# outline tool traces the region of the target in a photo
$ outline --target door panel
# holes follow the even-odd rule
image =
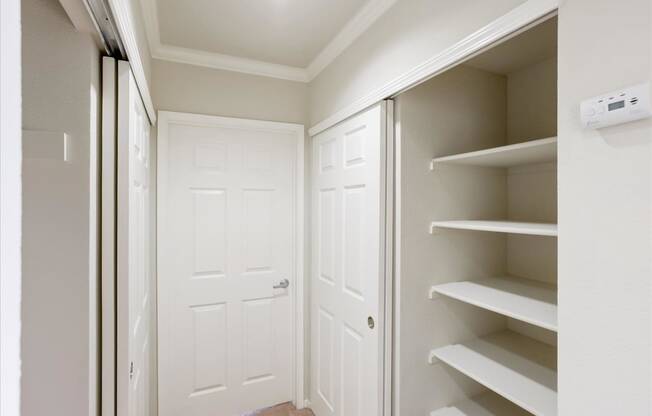
[[[159,411],[162,416],[194,415],[201,416],[233,416],[257,409],[293,400],[294,360],[294,293],[297,281],[295,266],[297,130],[266,129],[236,125],[236,121],[216,117],[200,122],[175,122],[163,113],[161,119],[159,186],[160,231],[159,238]],[[289,279],[289,288],[273,289],[282,279]]]
[[[381,228],[385,224],[381,214],[384,168],[381,149],[385,146],[385,105],[381,104],[316,136],[313,141],[313,250],[311,358],[312,356],[312,393],[313,407],[317,416],[367,416],[380,414],[382,395],[382,383],[383,333],[377,325],[382,325],[384,286],[383,282]]]
[[[122,416],[149,416],[149,399],[150,385],[149,374],[150,324],[149,313],[151,305],[150,276],[149,211],[150,174],[149,143],[150,124],[128,62],[118,60],[117,200],[117,263],[117,367],[117,415]]]
[[[226,385],[227,376],[226,372],[227,366],[227,330],[226,303],[219,303],[210,305],[195,306],[191,307],[194,331],[193,344],[195,348],[194,353],[194,382],[191,395],[218,389],[223,389]]]

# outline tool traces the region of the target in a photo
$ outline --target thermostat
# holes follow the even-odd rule
[[[629,87],[609,93],[583,101],[580,107],[582,124],[587,127],[596,129],[646,118],[652,116],[652,109],[650,99],[650,82]]]

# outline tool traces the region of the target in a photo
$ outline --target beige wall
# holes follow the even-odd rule
[[[486,1],[464,0],[451,1],[445,0],[400,0],[331,64],[310,83],[309,102],[310,111],[309,116],[311,126],[435,55],[524,2],[524,0],[498,0]]]
[[[22,0],[23,60],[23,129],[67,133],[71,140],[71,161],[67,163],[60,158],[36,159],[26,151],[23,166],[23,264],[22,416],[60,415],[65,416],[84,416],[97,413],[97,314],[98,300],[96,191],[92,186],[97,177],[98,113],[100,62],[99,52],[90,36],[76,31],[58,2],[49,0]]]
[[[507,143],[516,143],[538,138],[554,137],[557,133],[557,58],[554,57],[511,73],[507,77]]]
[[[567,0],[562,2],[559,13],[559,307],[559,415],[652,415],[650,398],[652,370],[650,335],[651,328],[652,248],[652,119],[597,130],[583,129],[580,124],[579,105],[583,99],[651,79],[652,7],[650,0],[632,0],[616,2],[609,0]]]
[[[234,117],[305,124],[307,111],[307,85],[303,83],[270,78],[158,60],[153,60],[153,87],[152,92],[154,104],[157,110],[163,110]]]

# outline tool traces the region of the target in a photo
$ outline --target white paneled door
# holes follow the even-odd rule
[[[385,223],[383,215],[384,197],[384,166],[383,160],[385,142],[386,104],[382,103],[314,137],[312,159],[312,244],[311,315],[311,397],[313,409],[317,416],[377,416],[382,414],[383,368],[383,296],[384,292],[382,231]]]
[[[299,153],[298,142],[303,146],[303,126],[169,113],[161,113],[159,119],[159,342],[159,412],[161,416],[233,416],[295,399],[296,353],[295,332],[298,313],[294,295],[298,289],[301,270],[297,270],[297,229],[299,220],[297,194]]]
[[[151,295],[149,229],[150,224],[149,205],[150,181],[149,169],[150,159],[149,142],[150,124],[128,62],[118,60],[117,189],[116,259],[117,271],[117,391],[117,416],[149,416],[149,394],[150,390],[149,369],[149,347]]]

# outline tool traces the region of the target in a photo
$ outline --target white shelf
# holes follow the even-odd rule
[[[527,411],[537,416],[557,416],[557,395],[556,348],[512,332],[506,331],[464,343],[446,346],[431,351],[429,359],[431,364],[441,361],[452,367]]]
[[[532,414],[522,409],[515,406],[511,403],[503,398],[491,392],[487,392],[468,400],[443,408],[431,412],[429,416],[528,416]]]
[[[557,332],[557,293],[554,287],[525,279],[503,278],[490,278],[476,281],[462,281],[433,286],[430,291],[430,298],[442,295],[534,325]]]
[[[455,220],[453,221],[432,221],[430,231],[433,234],[436,228],[441,228],[466,230],[506,233],[545,236],[557,236],[557,225],[549,223],[533,223],[525,222],[503,221],[467,220]]]
[[[541,139],[521,143],[460,154],[436,158],[432,159],[430,167],[432,171],[438,164],[448,164],[469,165],[482,167],[505,168],[523,165],[551,162],[557,161],[557,137]]]

